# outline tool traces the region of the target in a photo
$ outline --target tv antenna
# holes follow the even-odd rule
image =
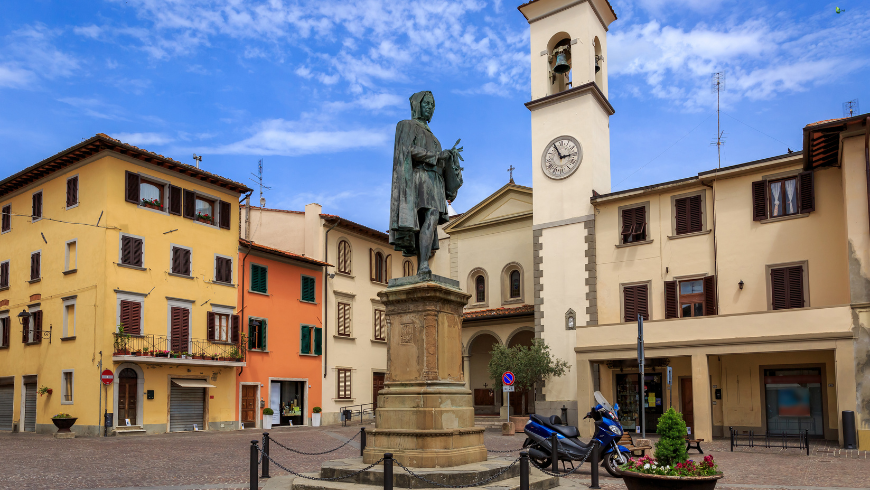
[[[259,191],[260,197],[259,202],[262,209],[265,205],[265,199],[263,195],[263,190],[271,190],[271,187],[265,186],[263,183],[263,159],[260,159],[258,163],[258,174],[251,174],[257,179],[250,179],[253,181],[259,186]]]
[[[202,156],[201,155],[199,156],[194,153],[193,155],[193,159],[194,159],[196,163],[196,167],[199,168],[202,160]]]
[[[860,113],[859,103],[859,99],[854,99],[843,103],[843,117],[851,117],[855,115]]]
[[[720,109],[720,102],[721,92],[725,90],[725,85],[726,77],[724,71],[712,73],[711,80],[711,90],[717,94],[717,134],[716,141],[710,144],[715,144],[717,146],[718,166],[721,169],[721,149],[724,142],[724,131],[721,130]]]

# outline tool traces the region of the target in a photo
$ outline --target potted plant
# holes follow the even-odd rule
[[[163,210],[163,205],[158,199],[154,198],[149,199],[143,198],[141,201],[141,205],[145,207],[159,210]]]
[[[535,339],[530,347],[519,345],[509,348],[500,344],[494,346],[488,369],[489,374],[492,379],[501,380],[503,373],[510,371],[514,373],[515,379],[514,385],[517,392],[515,396],[521,396],[521,413],[510,417],[510,421],[514,423],[515,432],[523,432],[528,421],[528,417],[526,412],[528,392],[533,389],[535,384],[551,376],[559,377],[563,375],[570,369],[570,365],[564,360],[551,357],[549,347],[541,339]]]
[[[51,395],[53,391],[52,389],[45,386],[41,386],[37,392],[40,396],[45,395]]]
[[[115,338],[115,355],[127,355],[130,353],[129,348],[130,336],[124,332],[124,327],[121,323],[117,327],[117,334]]]
[[[187,359],[188,357],[188,352],[182,352],[180,356],[181,359]]]
[[[52,421],[57,428],[59,433],[67,433],[71,432],[70,428],[76,423],[77,418],[73,417],[67,413],[60,413],[52,417]]]
[[[207,213],[205,213],[197,212],[196,216],[196,220],[202,222],[208,223],[209,224],[213,224],[213,218]]]
[[[273,409],[267,407],[263,409],[263,429],[268,430],[272,428],[272,420],[274,413]]]
[[[317,427],[321,426],[321,414],[322,410],[321,407],[317,406],[313,408],[312,412],[312,426]]]
[[[139,356],[141,353],[141,351],[139,350],[134,350],[129,353],[134,356]]]
[[[230,349],[229,354],[229,359],[239,362],[241,359],[241,355],[237,347],[236,348],[235,346]]]
[[[168,357],[168,351],[164,350],[155,350],[154,352],[154,356],[157,357]]]
[[[143,348],[142,351],[142,355],[145,356],[150,356],[151,354],[151,352],[149,348]]]
[[[712,455],[708,455],[699,463],[689,460],[685,444],[686,426],[681,414],[670,408],[659,419],[657,429],[660,439],[655,445],[655,457],[633,458],[619,469],[628,490],[642,490],[666,488],[680,490],[713,490],[718,480],[724,477],[715,463]]]
[[[180,354],[176,352],[172,351],[170,351],[170,357],[173,358],[179,358],[180,356]]]

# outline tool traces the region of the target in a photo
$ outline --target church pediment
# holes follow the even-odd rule
[[[507,184],[474,207],[444,229],[449,233],[472,227],[532,216],[532,189],[514,184]]]

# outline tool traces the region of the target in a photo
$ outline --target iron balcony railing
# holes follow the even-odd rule
[[[114,356],[126,355],[149,357],[180,358],[219,361],[227,361],[244,362],[246,357],[246,336],[242,333],[239,344],[199,339],[173,339],[166,336],[149,334],[143,335],[134,335],[119,333],[114,333]]]

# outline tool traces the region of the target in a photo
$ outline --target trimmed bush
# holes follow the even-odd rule
[[[655,458],[660,466],[669,466],[673,467],[678,464],[686,462],[688,455],[686,448],[686,425],[680,413],[670,408],[659,418],[657,429],[660,439],[655,445]]]
[[[273,409],[267,407],[263,409],[263,415],[272,416],[274,413]]]

